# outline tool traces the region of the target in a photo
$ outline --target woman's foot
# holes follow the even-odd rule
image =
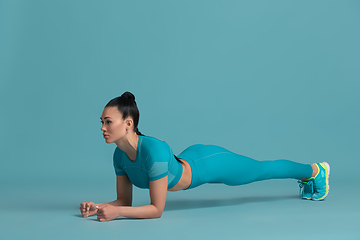
[[[315,200],[317,201],[325,199],[329,192],[330,187],[329,186],[330,165],[326,162],[322,162],[324,163],[316,163],[312,165],[313,171],[313,173],[311,177],[307,179],[302,179],[299,183],[300,188],[303,188],[302,197],[302,198]]]
[[[311,200],[314,193],[313,185],[313,181],[300,181],[299,179],[298,184],[299,182],[300,191],[299,195],[300,193],[301,198]]]
[[[311,165],[313,172],[312,170],[312,174],[310,178],[304,178],[300,181],[307,183],[305,182],[309,182],[310,179],[315,177],[318,173],[319,172],[319,168],[317,167],[317,163],[315,163]]]
[[[312,197],[312,200],[316,200],[317,201],[325,199],[329,192],[330,187],[329,186],[329,185],[330,165],[326,162],[322,162],[324,163],[316,163],[317,169],[318,167],[318,172],[315,177],[311,177],[309,180],[313,179],[314,183],[314,193]]]

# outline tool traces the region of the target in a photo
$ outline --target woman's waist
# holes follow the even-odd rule
[[[171,191],[174,191],[183,190],[187,188],[191,185],[192,175],[192,173],[190,165],[185,159],[178,158],[180,163],[181,163],[183,169],[182,174],[179,181],[178,182],[175,186],[167,190]]]

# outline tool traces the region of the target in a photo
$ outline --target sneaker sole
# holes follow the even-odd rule
[[[326,198],[329,192],[330,188],[329,183],[330,167],[328,163],[326,162],[320,163],[320,165],[325,169],[326,173],[326,194],[322,197],[318,199],[312,198],[312,200],[318,201],[322,200]]]

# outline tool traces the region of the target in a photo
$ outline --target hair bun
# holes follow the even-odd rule
[[[128,92],[124,92],[121,96],[123,98],[127,99],[127,100],[135,102],[135,97],[132,93],[127,91]]]

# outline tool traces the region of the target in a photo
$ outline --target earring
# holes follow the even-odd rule
[[[126,133],[128,134],[128,129],[126,129]]]

